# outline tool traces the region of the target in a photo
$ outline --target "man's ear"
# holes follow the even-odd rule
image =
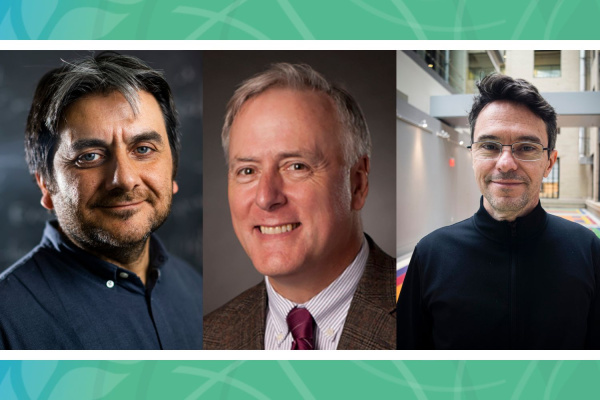
[[[550,155],[547,166],[544,172],[544,177],[547,177],[552,169],[552,168],[555,163],[557,159],[557,150],[553,150]]]
[[[370,161],[369,157],[365,155],[360,158],[351,169],[351,180],[352,200],[351,204],[352,210],[361,210],[365,204],[369,189],[368,176],[370,169]]]
[[[47,182],[41,177],[39,173],[36,173],[35,176],[37,184],[40,189],[42,193],[42,197],[40,202],[43,207],[50,211],[54,209],[54,208],[50,192],[47,186]]]
[[[174,179],[173,181],[173,188],[172,193],[175,194],[178,192],[179,188],[177,183]]]

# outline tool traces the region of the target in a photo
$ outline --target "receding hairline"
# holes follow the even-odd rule
[[[344,147],[344,136],[352,134],[346,131],[344,124],[335,101],[327,92],[310,87],[300,88],[289,87],[285,85],[275,85],[246,99],[239,108],[229,127],[228,135],[230,144],[234,126],[239,117],[248,112],[248,107],[253,103],[262,97],[273,93],[277,91],[289,92],[294,101],[303,101],[311,107],[321,108],[325,103],[327,108],[319,115],[319,125],[325,125],[332,124],[333,126],[331,133],[335,135],[338,143],[341,155],[345,160]],[[301,94],[317,95],[319,100],[303,98],[301,100],[297,100]],[[227,157],[227,163],[231,163],[230,154]],[[328,119],[328,122],[323,122],[324,117]],[[281,101],[290,101],[289,97]],[[317,101],[324,102],[317,105]],[[318,136],[323,137],[327,133]],[[230,146],[229,144],[228,151],[230,153]]]
[[[370,157],[372,146],[369,130],[362,110],[354,97],[344,88],[329,81],[322,75],[307,64],[275,63],[265,70],[242,82],[236,89],[227,104],[224,122],[221,132],[221,141],[226,161],[229,159],[228,151],[231,127],[240,110],[247,101],[270,89],[279,87],[298,90],[307,90],[317,92],[322,92],[330,98],[341,126],[342,147],[345,161],[348,165],[352,165],[362,156]]]

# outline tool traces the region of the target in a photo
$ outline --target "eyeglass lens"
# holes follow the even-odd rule
[[[511,144],[513,156],[517,159],[525,161],[530,161],[539,160],[542,156],[544,149],[542,144],[530,142],[519,142]],[[472,151],[475,158],[480,159],[495,159],[499,157],[504,146],[498,142],[484,141],[486,142],[477,142],[472,144]]]

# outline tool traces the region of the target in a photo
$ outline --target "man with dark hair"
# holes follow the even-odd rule
[[[202,278],[184,262],[168,254],[160,242],[152,233],[161,226],[169,214],[173,195],[179,190],[175,178],[179,153],[179,139],[177,117],[170,89],[162,74],[136,58],[112,53],[102,53],[96,56],[68,63],[47,73],[38,84],[29,114],[25,136],[26,160],[42,194],[41,205],[55,214],[56,220],[47,223],[41,243],[28,254],[0,275],[0,349],[200,349],[202,334]]]
[[[229,169],[228,182],[229,205],[235,233],[254,266],[266,279],[205,317],[205,349],[284,349],[302,350],[325,349],[393,349],[395,341],[395,262],[363,233],[360,211],[366,202],[370,164],[371,138],[362,111],[350,94],[334,85],[307,65],[278,63],[244,82],[229,101],[222,133],[222,143]]]
[[[448,227],[441,228],[422,239],[415,248],[398,302],[398,349],[579,349],[600,347],[600,241],[593,232],[575,223],[547,214],[541,206],[539,196],[542,179],[549,173],[557,158],[556,143],[557,127],[555,111],[543,98],[534,86],[523,80],[501,75],[490,75],[478,83],[479,93],[475,98],[469,117],[472,137],[471,151],[475,177],[482,193],[481,207],[473,217]]]

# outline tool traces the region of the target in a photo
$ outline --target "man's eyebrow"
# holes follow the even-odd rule
[[[101,139],[80,139],[73,142],[70,146],[70,151],[77,152],[88,148],[95,147],[101,147],[106,148],[110,145],[105,141]],[[144,132],[134,135],[127,140],[132,143],[136,143],[146,141],[155,142],[160,144],[164,143],[162,137],[158,132],[154,131],[147,131],[149,132]]]
[[[309,158],[314,157],[314,154],[307,152],[286,152],[288,153],[284,153],[280,154],[280,158],[284,159],[289,158],[293,158],[300,157]]]
[[[515,142],[528,142],[541,143],[540,138],[536,136],[532,135],[520,135],[522,136],[518,136]],[[479,142],[484,141],[495,141],[499,142],[501,141],[499,137],[494,135],[482,135],[477,138],[478,143]]]
[[[322,152],[320,151],[298,151],[300,152],[295,152],[283,153],[280,155],[281,159],[294,158],[304,158],[310,161],[311,162],[317,162],[323,159],[324,157]]]
[[[257,160],[257,159],[250,157],[237,157],[232,160],[232,163],[247,162],[256,162]]]
[[[541,141],[539,137],[531,135],[525,135],[517,137],[517,141],[524,142],[522,141],[528,142],[541,143]]]
[[[91,147],[104,147],[104,148],[108,147],[108,145],[104,140],[98,139],[80,139],[73,142],[70,146],[70,150],[74,152],[80,151]]]
[[[277,158],[282,160],[289,158],[304,158],[313,161],[319,160],[322,156],[322,152],[307,152],[300,151],[296,152],[287,152],[278,154]],[[235,157],[231,162],[231,164],[249,162],[258,162],[258,159],[251,157]]]
[[[156,142],[160,144],[163,144],[163,140],[161,135],[158,132],[154,131],[149,131],[147,132],[143,132],[135,135],[128,139],[129,142],[135,143],[139,142],[148,141]]]

